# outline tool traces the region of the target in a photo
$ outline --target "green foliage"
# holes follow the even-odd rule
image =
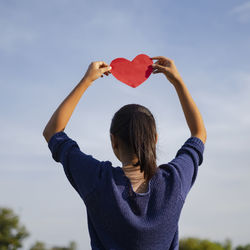
[[[243,246],[241,246],[241,245],[235,248],[237,249],[234,250],[250,250],[250,244]]]
[[[7,208],[0,208],[0,250],[15,250],[22,247],[22,241],[27,237],[28,237],[29,233],[27,232],[25,227],[19,224],[19,220],[18,216],[14,214],[14,213],[11,209]]]
[[[32,250],[76,250],[76,243],[74,241],[70,242],[68,247],[64,247],[54,246],[51,248],[46,248],[46,247],[45,243],[38,241],[29,249]]]
[[[199,249],[206,250],[232,250],[232,244],[231,240],[227,239],[226,239],[224,243],[214,242],[210,241],[206,239],[190,238],[185,238],[180,240],[180,250],[201,250]],[[236,248],[235,250],[242,250],[237,248]],[[245,248],[242,249],[245,250]],[[250,250],[250,249],[246,249],[249,250]]]
[[[226,239],[224,243],[225,244],[222,244],[224,249],[227,250],[232,250],[232,243],[230,239]]]
[[[29,249],[32,250],[46,250],[45,244],[42,242],[39,241],[35,242],[35,244]]]
[[[183,238],[185,239],[181,239],[179,245],[180,243],[179,250],[215,250],[225,250],[225,249],[220,243],[212,242],[208,240],[204,240],[196,238]]]
[[[71,241],[68,247],[54,247],[49,250],[76,250],[76,244],[73,240],[72,243]]]

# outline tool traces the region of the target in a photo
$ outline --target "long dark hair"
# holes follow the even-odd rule
[[[155,173],[157,168],[156,161],[156,127],[155,120],[151,112],[145,107],[141,105],[137,104],[128,104],[119,109],[113,116],[110,129],[110,133],[119,138],[138,158],[138,162],[134,166],[140,165],[140,172],[144,172],[144,177],[148,182]]]

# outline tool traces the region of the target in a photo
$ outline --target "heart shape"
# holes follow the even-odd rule
[[[115,78],[124,83],[134,88],[135,88],[141,84],[151,75],[152,71],[152,66],[153,62],[151,58],[148,56],[144,54],[140,54],[135,57],[132,61],[130,61],[124,58],[117,58],[112,61],[110,65],[112,67],[111,72]]]

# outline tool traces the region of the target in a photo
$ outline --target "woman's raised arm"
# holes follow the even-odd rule
[[[207,136],[203,120],[201,115],[191,95],[188,90],[177,69],[175,65],[173,60],[162,56],[157,57],[152,57],[153,60],[158,60],[152,65],[153,69],[153,73],[163,73],[167,78],[171,82],[175,88],[179,98],[185,117],[192,136],[197,137],[205,144]]]
[[[103,78],[103,74],[108,75],[110,74],[110,69],[109,65],[101,61],[96,62],[92,62],[89,66],[87,71],[82,79],[78,84],[64,100],[59,106],[54,113],[47,124],[43,132],[43,135],[48,143],[49,139],[56,133],[64,130],[73,112],[81,97],[88,87],[97,79],[101,76]]]

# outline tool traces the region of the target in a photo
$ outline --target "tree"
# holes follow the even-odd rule
[[[225,249],[220,243],[212,242],[208,240],[204,240],[196,238],[185,238],[180,240],[179,249],[180,250],[216,250],[223,250]]]
[[[15,250],[22,247],[22,242],[25,238],[29,236],[29,234],[24,226],[19,224],[19,216],[15,215],[12,209],[6,208],[0,208],[0,250]]]
[[[70,242],[68,247],[54,247],[49,250],[76,250],[76,243],[73,241]]]
[[[46,250],[45,244],[42,242],[39,241],[35,242],[35,244],[29,249],[32,250]]]
[[[224,243],[222,244],[223,248],[223,249],[228,250],[232,250],[232,243],[230,239],[226,239]]]
[[[250,250],[250,244],[243,246],[239,245],[241,246],[237,246],[235,250]]]
[[[45,243],[38,241],[29,249],[32,250],[76,250],[76,243],[73,241],[70,242],[68,247],[54,246],[50,248],[47,248],[45,244]]]
[[[19,218],[16,214],[14,214],[13,210],[9,208],[0,208],[0,250],[14,250],[18,249],[22,247],[22,242],[25,238],[29,236],[29,234],[26,229],[24,225],[20,225]],[[74,241],[70,242],[68,247],[52,247],[48,249],[43,242],[38,241],[32,246],[31,246],[30,250],[76,250],[76,244]]]

